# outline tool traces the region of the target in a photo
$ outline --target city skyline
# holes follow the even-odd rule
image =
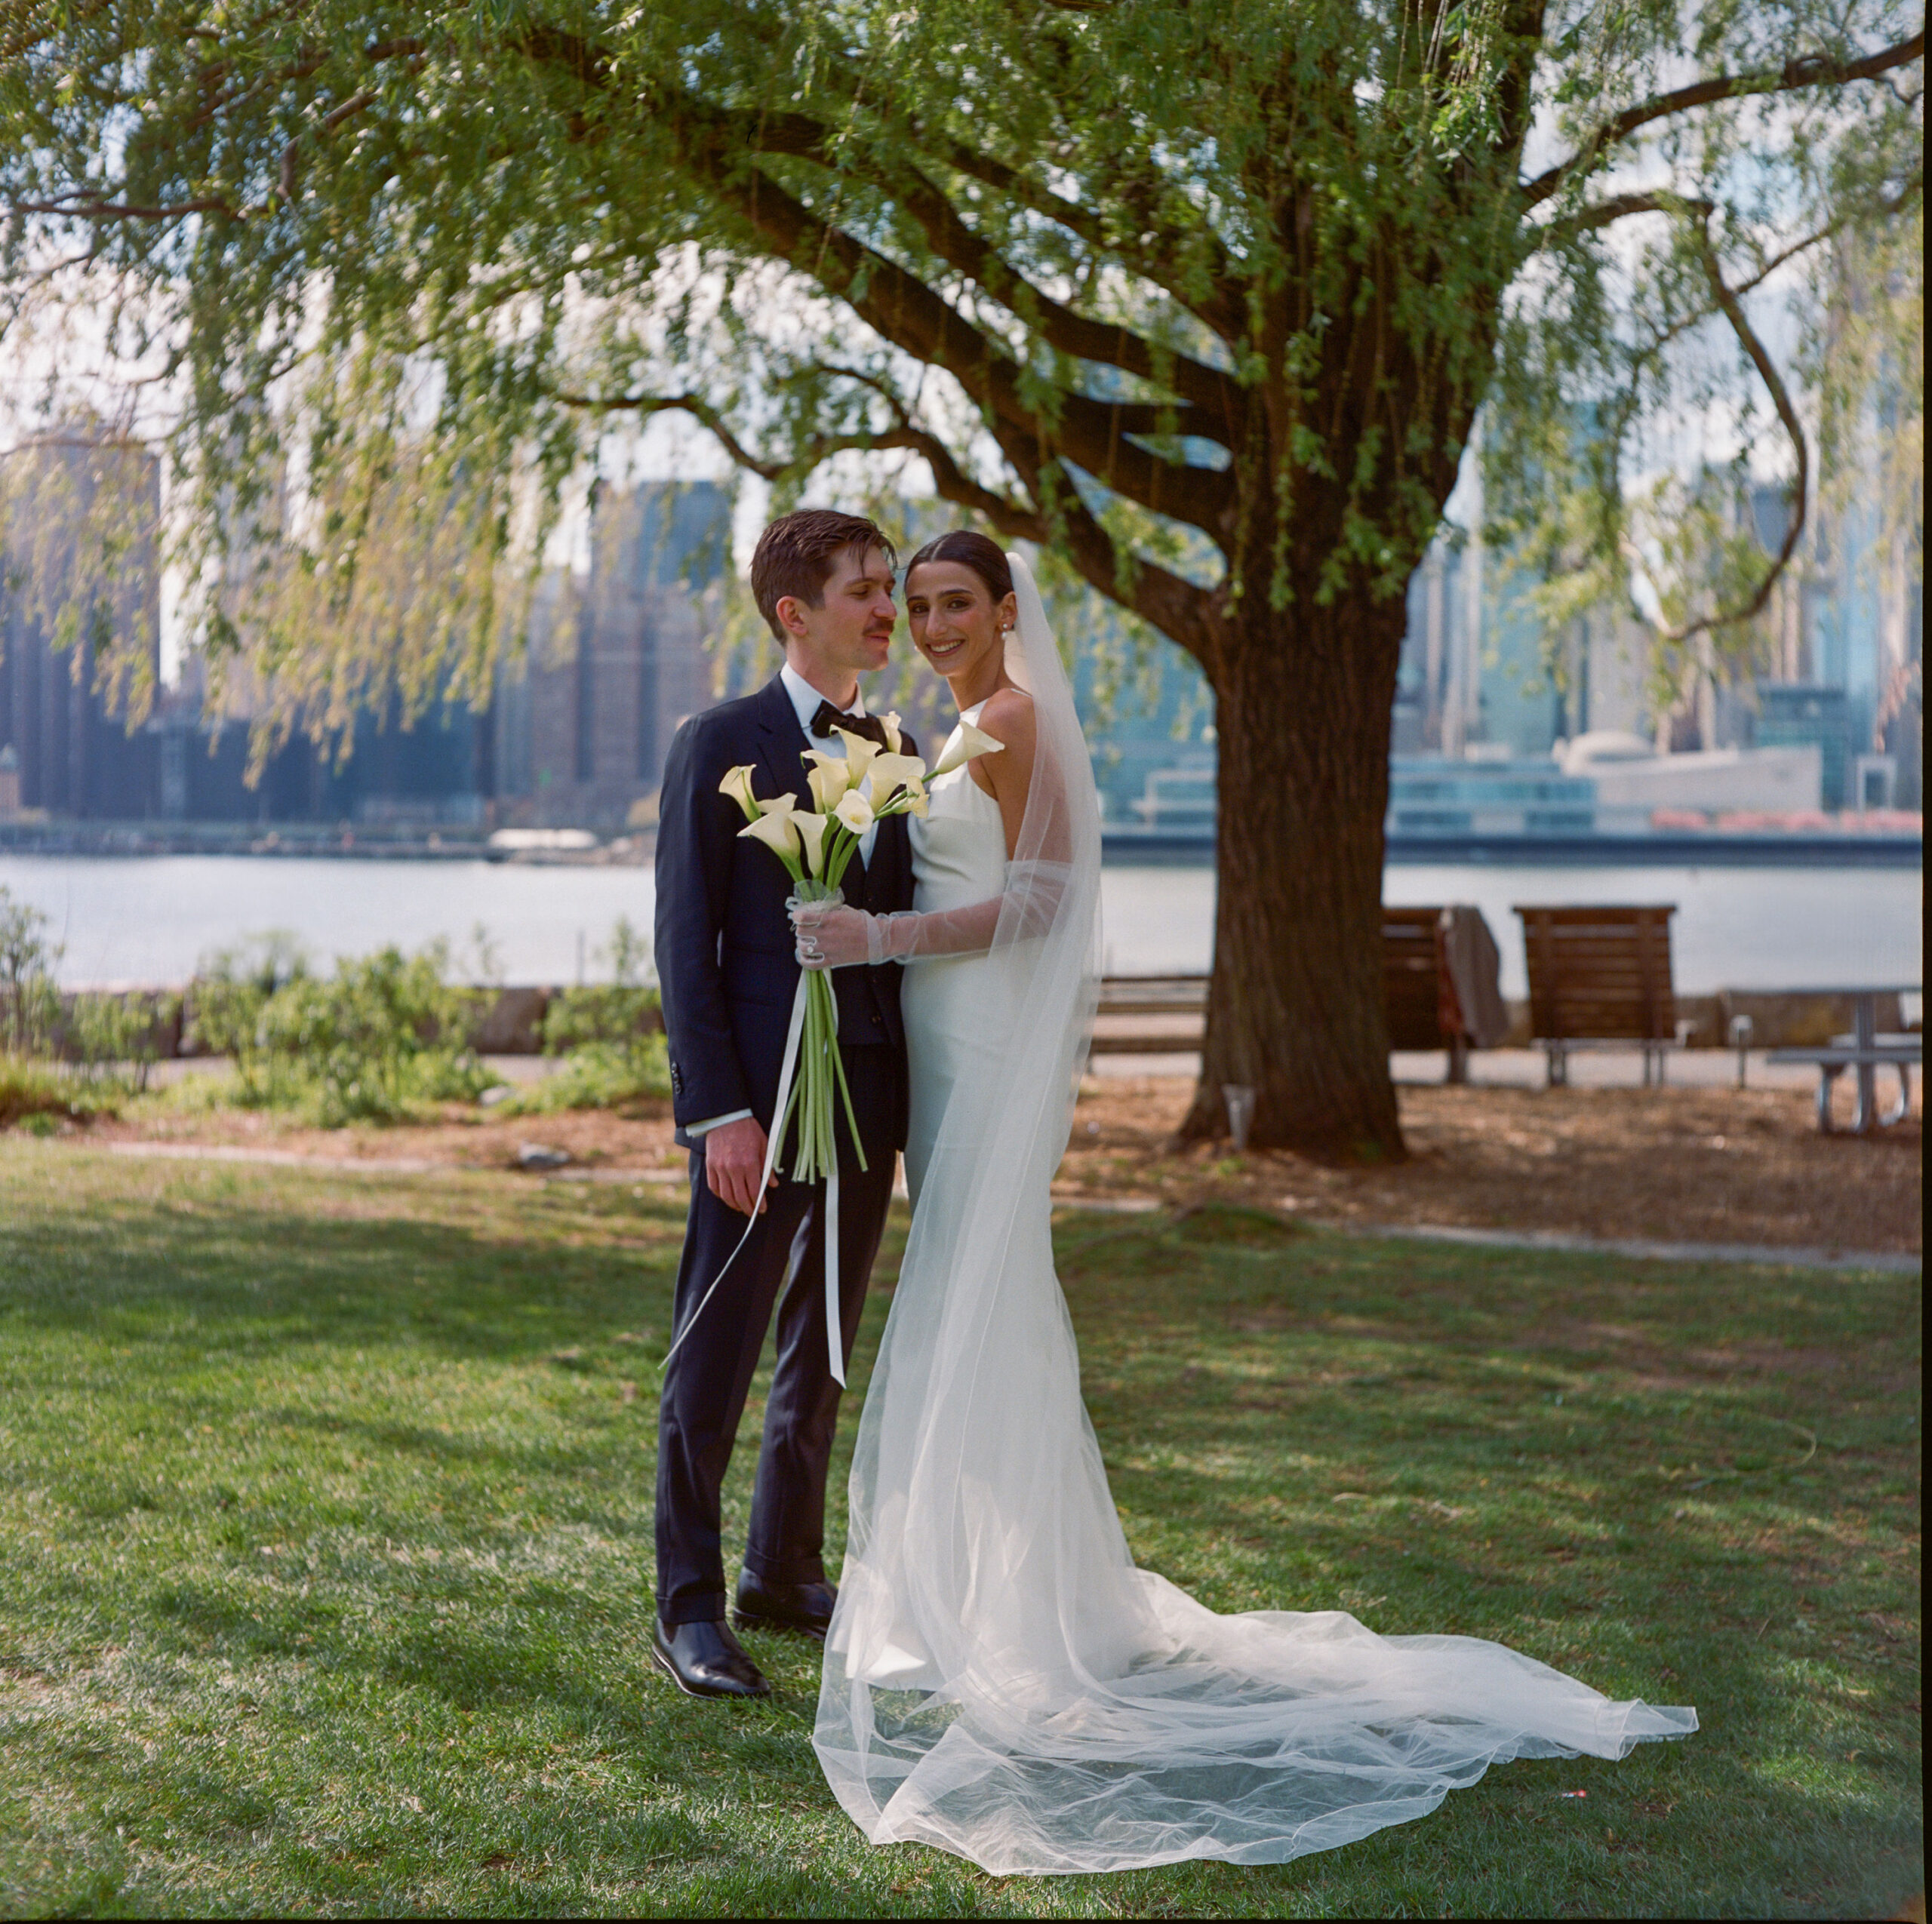
[[[605,836],[649,825],[664,755],[678,722],[715,699],[737,669],[712,650],[741,504],[712,481],[605,490],[583,531],[580,567],[553,567],[537,583],[525,648],[507,656],[483,707],[445,698],[408,723],[397,704],[358,715],[343,759],[298,736],[270,754],[255,785],[247,783],[248,702],[231,690],[225,715],[210,716],[202,657],[190,653],[171,687],[162,677],[158,464],[143,456],[147,533],[115,595],[114,620],[142,624],[155,708],[132,736],[124,725],[128,693],[94,688],[88,655],[57,648],[44,615],[74,564],[72,539],[39,530],[31,582],[0,592],[0,747],[11,747],[18,809],[82,819],[463,828],[586,828]],[[1667,746],[1678,751],[1814,748],[1820,792],[1794,807],[1919,807],[1918,697],[1906,674],[1922,625],[1922,585],[1899,554],[1874,555],[1877,516],[1857,503],[1814,514],[1804,546],[1764,617],[1765,673],[1731,681],[1709,675],[1670,723]],[[1391,730],[1399,819],[1405,764],[1441,759],[1485,767],[1540,761],[1582,735],[1657,736],[1660,727],[1642,672],[1645,636],[1634,609],[1603,605],[1571,626],[1555,679],[1521,581],[1461,528],[1444,526],[1408,585],[1408,622]],[[1078,683],[1109,820],[1115,829],[1211,825],[1214,751],[1213,704],[1197,667],[1177,650],[1158,647],[1144,672],[1103,699],[1099,647],[1081,649]],[[1578,798],[1546,770],[1540,820],[1577,824]],[[886,705],[920,699],[910,662],[895,662],[877,692]],[[1762,487],[1752,503],[1768,549],[1783,496]],[[74,466],[77,450],[42,446],[7,456]],[[1762,784],[1737,790],[1737,802],[1764,807]],[[1118,619],[1097,602],[1088,613],[1097,626]]]

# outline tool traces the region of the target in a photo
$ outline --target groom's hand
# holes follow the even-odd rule
[[[735,1211],[749,1215],[763,1212],[768,1206],[758,1188],[768,1150],[767,1133],[755,1118],[747,1117],[718,1126],[705,1134],[703,1145],[706,1182],[712,1193]],[[776,1187],[777,1179],[774,1172],[769,1186]]]

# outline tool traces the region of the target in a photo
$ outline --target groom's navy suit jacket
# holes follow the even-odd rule
[[[783,683],[776,678],[759,690],[692,718],[678,732],[666,762],[657,838],[655,942],[678,1142],[692,1147],[685,1126],[748,1108],[769,1132],[799,970],[786,902],[793,885],[771,849],[740,834],[745,818],[718,784],[732,767],[752,765],[755,794],[768,800],[787,790],[810,805],[802,754],[808,745]],[[906,1133],[904,1053],[898,965],[841,967],[832,976],[839,1013],[839,1036],[867,1153],[903,1148]],[[878,913],[911,907],[913,873],[903,816],[880,822],[869,864],[854,855],[841,885],[848,903]]]

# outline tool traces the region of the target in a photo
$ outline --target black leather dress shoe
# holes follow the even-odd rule
[[[836,1587],[823,1581],[792,1584],[765,1585],[748,1575],[742,1575],[737,1593],[734,1616],[740,1627],[793,1631],[823,1640],[830,1621],[837,1594]]]
[[[654,1618],[652,1652],[655,1662],[683,1692],[697,1697],[761,1698],[771,1695],[771,1686],[723,1621],[695,1621],[669,1627]]]

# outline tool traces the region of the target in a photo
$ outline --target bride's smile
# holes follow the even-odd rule
[[[946,678],[961,711],[986,699],[1008,682],[1004,673],[1005,635],[1015,619],[1014,598],[1010,593],[996,603],[987,585],[972,567],[953,560],[924,561],[909,571],[906,584],[906,610],[913,642],[931,666]]]

